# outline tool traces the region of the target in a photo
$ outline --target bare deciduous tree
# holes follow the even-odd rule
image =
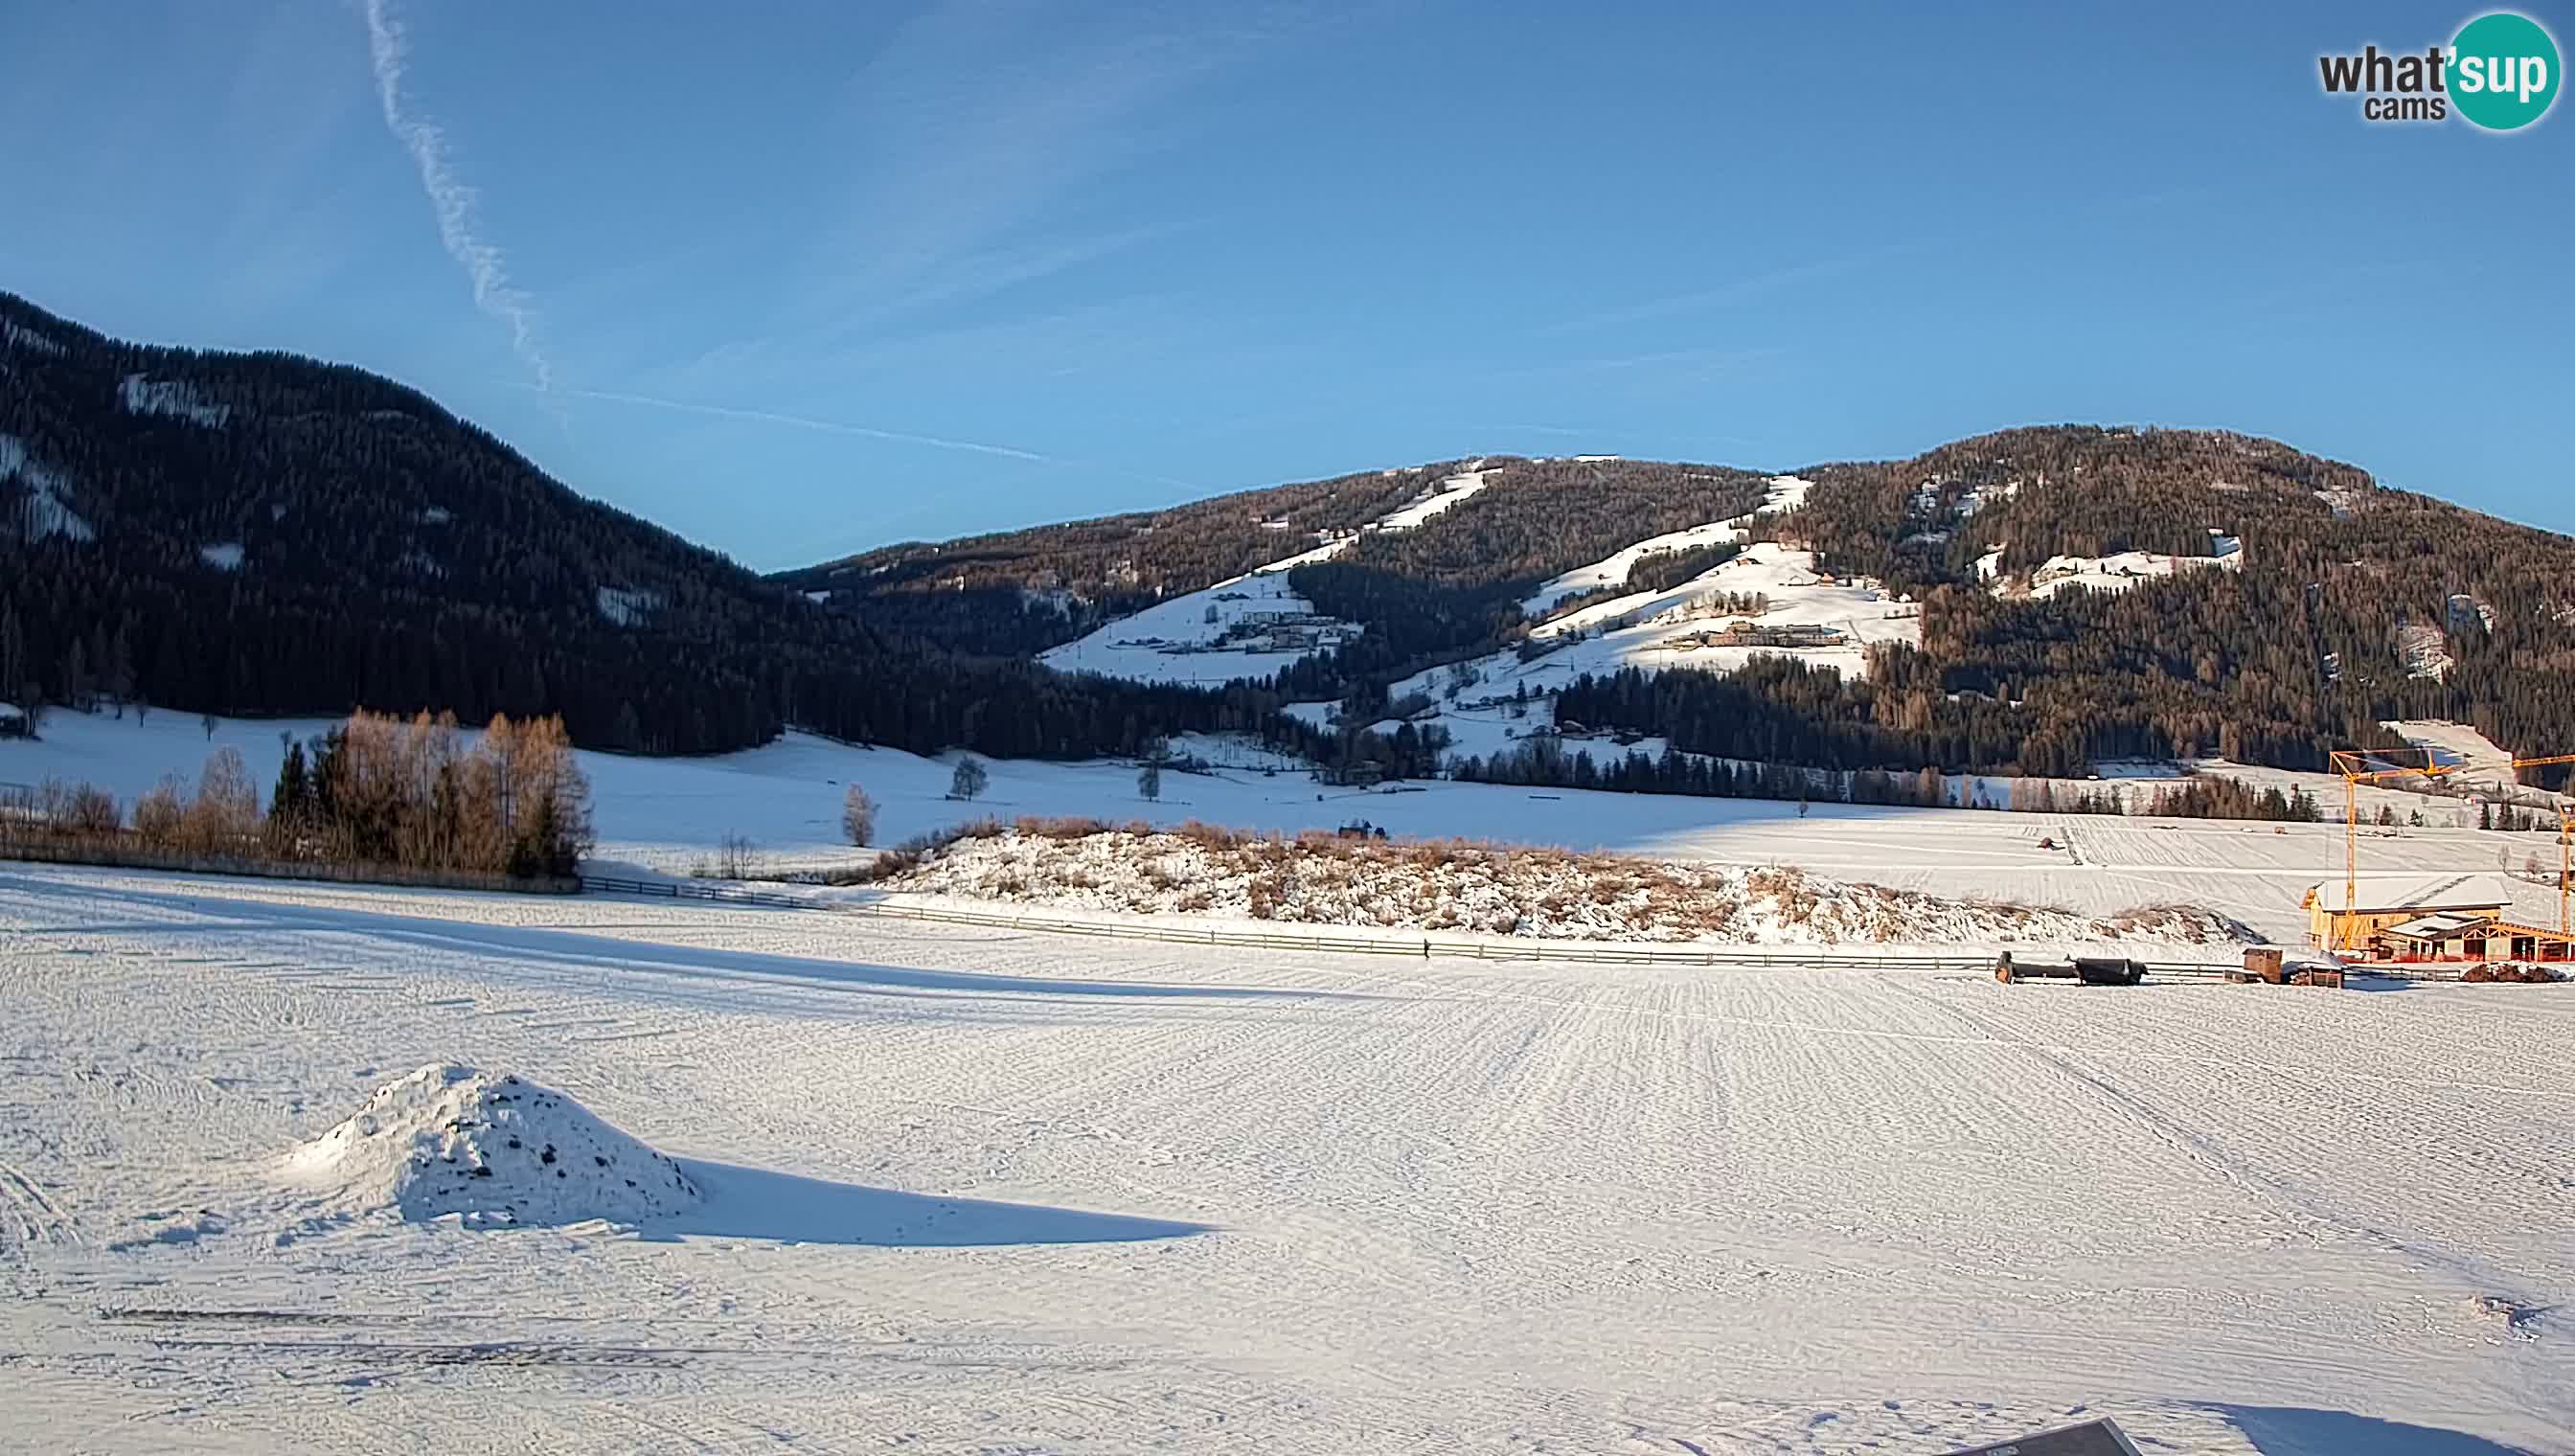
[[[202,852],[240,852],[258,830],[258,795],[240,751],[228,746],[209,755],[201,771],[196,795],[185,809],[184,837],[189,846]]]
[[[873,842],[876,831],[877,805],[861,785],[853,783],[847,788],[842,809],[842,826],[849,843],[865,848]]]
[[[185,829],[187,796],[185,781],[178,774],[168,774],[136,800],[134,811],[134,827],[138,836],[153,845],[174,846],[181,842]]]

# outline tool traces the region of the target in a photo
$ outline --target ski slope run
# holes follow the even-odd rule
[[[1360,631],[1355,625],[1325,620],[1288,585],[1287,574],[1295,568],[1336,558],[1361,538],[1357,532],[1335,538],[1201,591],[1169,599],[1040,655],[1040,661],[1059,670],[1151,683],[1219,685],[1239,679],[1266,676]],[[1368,532],[1409,530],[1468,501],[1487,487],[1487,472],[1473,468],[1434,482],[1417,498],[1364,528]],[[1261,628],[1282,618],[1302,619],[1274,633]]]

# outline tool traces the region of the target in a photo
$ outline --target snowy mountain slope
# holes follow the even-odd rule
[[[1424,722],[1449,730],[1452,754],[1486,756],[1512,746],[1555,719],[1550,693],[1579,678],[1635,669],[1651,672],[1673,669],[1732,672],[1758,657],[1786,657],[1856,677],[1866,674],[1868,649],[1880,644],[1920,645],[1919,608],[1862,579],[1834,580],[1818,572],[1813,553],[1757,541],[1720,566],[1667,591],[1635,593],[1591,603],[1530,630],[1530,650],[1505,650],[1454,666],[1426,670],[1391,686],[1390,699],[1424,696],[1437,706],[1437,716]],[[1327,706],[1299,704],[1294,710],[1311,716]],[[1803,629],[1817,634],[1811,641],[1796,636]],[[1742,605],[1758,598],[1761,611]]]
[[[1360,539],[1356,532],[1337,536],[1236,578],[1174,598],[1105,625],[1078,640],[1039,654],[1039,662],[1063,672],[1092,674],[1147,683],[1216,685],[1243,678],[1263,676],[1359,635],[1359,627],[1322,616],[1288,586],[1286,574],[1296,567],[1331,561]],[[1361,532],[1411,530],[1467,501],[1486,488],[1487,471],[1472,468],[1435,481],[1403,506],[1367,524]]]
[[[1567,598],[1627,583],[1631,571],[1639,562],[1654,555],[1744,540],[1755,518],[1792,511],[1803,501],[1812,484],[1795,476],[1773,477],[1767,500],[1750,515],[1654,536],[1632,544],[1598,562],[1552,579],[1522,603],[1522,610],[1532,618],[1543,617]]]

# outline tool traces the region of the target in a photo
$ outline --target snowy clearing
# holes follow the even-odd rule
[[[82,543],[96,539],[92,525],[73,510],[65,498],[71,487],[69,479],[32,458],[24,444],[14,436],[0,432],[0,486],[6,486],[14,479],[31,494],[23,507],[22,528],[27,540],[40,541],[57,535]]]
[[[0,1423],[33,1451],[941,1450],[1938,1452],[2107,1413],[2149,1449],[2219,1456],[2567,1451],[2575,1438],[2566,1313],[2575,1303],[2575,1147],[2566,1138],[2575,989],[2421,985],[2372,994],[2184,984],[2086,990],[1922,974],[1422,962],[1096,942],[749,909],[445,894],[0,867]],[[327,1219],[283,1164],[418,1066],[448,1092],[447,1063],[516,1070],[674,1163],[700,1197],[628,1215],[503,1227],[369,1197]],[[408,1093],[379,1108],[379,1129],[447,1145]],[[486,1099],[451,1114],[476,1139],[510,1136]]]
[[[596,589],[595,600],[597,610],[603,619],[616,626],[629,627],[643,626],[662,605],[661,594],[647,590],[602,586]]]
[[[140,374],[124,376],[119,388],[119,401],[122,408],[132,414],[177,418],[203,428],[221,429],[229,422],[230,406],[202,402],[193,386],[183,381],[153,381]]]
[[[2210,568],[2242,570],[2241,540],[2210,530],[2211,550],[2207,556],[2181,557],[2134,551],[2097,558],[2054,556],[2032,573],[2025,583],[2015,579],[1997,579],[1991,590],[1996,597],[2019,596],[2047,599],[2067,590],[2082,589],[2113,593],[2126,591],[2149,579],[2171,577],[2181,570]],[[1979,577],[1996,579],[1997,571],[1985,563],[1999,560],[1998,556],[1979,561]]]

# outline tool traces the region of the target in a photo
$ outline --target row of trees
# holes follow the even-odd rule
[[[478,732],[465,732],[452,716],[399,719],[363,712],[308,741],[289,741],[266,810],[239,749],[226,745],[210,753],[194,782],[175,772],[135,799],[129,819],[113,795],[93,785],[49,781],[35,791],[31,817],[55,832],[93,836],[125,834],[150,847],[273,861],[386,864],[418,869],[475,871],[527,876],[572,874],[593,844],[589,787],[560,719],[493,720]]]
[[[2303,790],[2258,789],[2223,777],[2196,777],[2186,784],[2159,786],[2142,800],[2124,795],[2112,784],[2015,777],[1996,790],[1982,776],[1961,780],[1932,766],[1904,772],[1868,766],[1846,771],[1813,768],[1790,762],[1738,762],[1665,748],[1657,755],[1634,749],[1596,761],[1587,748],[1569,748],[1554,734],[1540,733],[1503,752],[1457,760],[1451,776],[1477,782],[1719,797],[1926,807],[1959,807],[2027,812],[2316,821],[2321,816],[2318,802]]]

